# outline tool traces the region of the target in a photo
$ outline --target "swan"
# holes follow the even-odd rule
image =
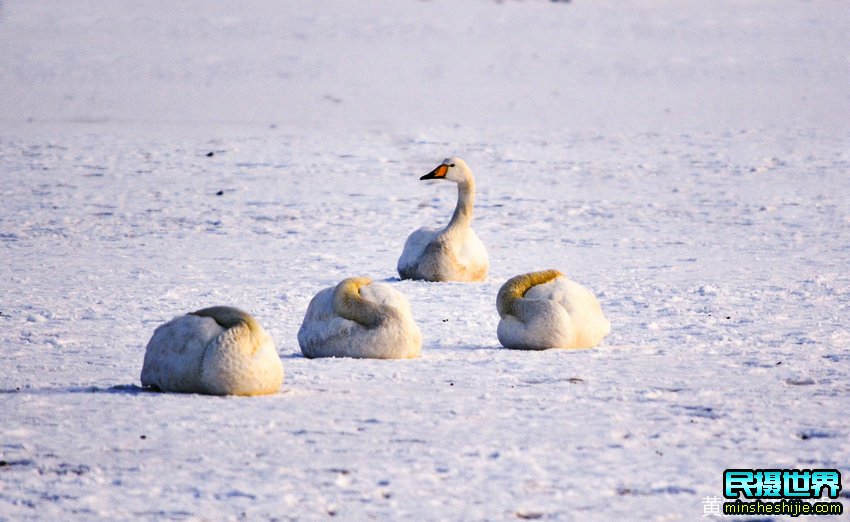
[[[335,286],[326,288],[317,293],[310,302],[298,334],[298,339],[303,355],[308,358],[331,357],[375,358],[384,359],[415,358],[420,355],[422,341],[420,331],[412,316],[409,303],[405,296],[386,284],[373,282],[367,277],[346,278]]]
[[[610,322],[605,317],[595,296],[585,287],[569,279],[557,270],[545,270],[511,277],[500,289],[497,298],[497,309],[501,318],[496,332],[500,343],[508,349],[541,350],[551,348],[578,349],[596,346],[610,331]]]
[[[219,395],[254,395],[271,394],[278,391],[283,381],[283,367],[272,339],[255,318],[243,311],[232,307],[216,306],[177,317],[158,327],[147,345],[141,375],[141,385],[162,391]]]
[[[489,265],[487,250],[470,225],[472,219],[475,196],[475,182],[471,170],[461,158],[446,158],[441,164],[428,174],[422,176],[419,180],[443,179],[455,182],[458,188],[458,201],[451,219],[447,226],[441,229],[420,228],[412,233],[407,239],[397,266],[400,278],[433,281],[483,281],[487,276]]]

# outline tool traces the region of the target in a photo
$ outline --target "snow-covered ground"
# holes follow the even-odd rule
[[[191,519],[502,520],[506,519],[679,520],[703,518],[705,496],[721,496],[725,468],[837,468],[850,478],[850,320],[850,13],[844,1],[714,2],[508,1],[247,2],[243,3],[94,1],[0,2],[0,520]],[[281,394],[256,399],[148,393],[138,387],[145,344],[157,325],[183,312],[224,303],[250,310],[276,339],[287,375]],[[423,357],[408,361],[305,360],[295,337],[309,300],[320,289],[357,274],[388,281],[408,297],[424,337]],[[495,295],[502,281],[523,271],[557,267],[596,292],[613,328],[602,346],[588,351],[511,352],[498,346]],[[491,275],[484,284],[397,282],[395,264],[407,234],[419,226],[445,224],[456,201],[453,184],[417,181],[445,156],[463,156],[476,174],[479,192],[473,226],[490,251]]]

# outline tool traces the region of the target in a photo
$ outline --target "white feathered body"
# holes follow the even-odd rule
[[[422,340],[420,329],[413,319],[407,298],[387,284],[372,283],[359,288],[360,298],[393,310],[385,315],[375,324],[368,326],[341,316],[334,309],[334,287],[325,288],[316,294],[310,303],[298,333],[298,341],[304,356],[309,358],[326,357],[344,357],[390,359],[413,358],[420,356]]]
[[[498,324],[497,333],[500,342],[507,348],[534,350],[553,348],[577,349],[597,346],[610,331],[610,321],[604,316],[598,301],[591,291],[582,285],[563,276],[558,276],[550,281],[530,287],[516,304],[516,315],[510,314],[503,317]]]
[[[400,276],[404,279],[435,281],[479,281],[485,279],[489,268],[489,260],[486,248],[472,228],[460,228],[453,230],[427,228],[423,227],[410,234],[406,241],[397,266]]]
[[[243,323],[229,328],[221,327],[214,318],[187,314],[173,319],[157,328],[147,346],[141,376],[142,385],[169,392],[197,393],[216,395],[258,395],[278,392],[283,380],[283,367],[272,338],[256,322],[253,329]]]

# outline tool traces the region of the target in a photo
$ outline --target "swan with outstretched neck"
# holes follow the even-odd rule
[[[585,287],[569,279],[557,270],[546,270],[519,275],[509,279],[500,289],[497,296],[497,309],[501,319],[497,328],[498,339],[503,346],[513,349],[540,350],[552,348],[575,349],[588,348],[598,345],[610,331],[610,322],[604,315],[596,297]]]
[[[272,339],[255,318],[242,310],[225,306],[215,306],[177,317],[158,327],[147,345],[141,375],[142,385],[159,391],[221,395],[259,395],[277,393],[283,381],[283,367]]]
[[[420,228],[412,233],[407,239],[397,266],[400,278],[433,281],[484,281],[490,265],[486,248],[471,227],[475,197],[475,181],[471,171],[461,158],[448,158],[427,175],[423,176],[419,180],[439,179],[450,180],[458,185],[458,198],[456,207],[448,225],[441,229]]]
[[[412,316],[408,300],[388,284],[374,283],[367,277],[346,278],[335,286],[326,288],[317,293],[310,302],[298,334],[298,341],[304,356],[308,358],[339,357],[391,359],[414,358],[420,356],[422,341],[420,331]]]

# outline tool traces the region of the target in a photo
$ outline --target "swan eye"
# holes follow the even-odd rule
[[[448,166],[450,167],[455,167],[455,163],[454,165],[453,163]]]

